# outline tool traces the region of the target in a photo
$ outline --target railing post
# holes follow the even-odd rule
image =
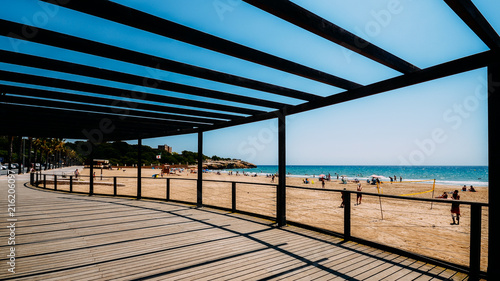
[[[167,178],[166,181],[166,201],[169,201],[170,199],[170,178]]]
[[[36,177],[36,185],[38,188],[39,184],[39,175],[38,171],[35,171]]]
[[[140,137],[138,140],[138,148],[137,153],[138,151],[137,168],[137,199],[141,199],[142,195],[142,176],[141,172],[142,160],[142,140]]]
[[[278,227],[286,226],[286,113],[283,109],[279,111],[278,120],[278,180],[278,184],[276,188],[276,222]]]
[[[57,190],[57,175],[54,175],[54,190]]]
[[[43,174],[43,188],[46,189],[46,174]]]
[[[481,205],[477,204],[471,204],[470,231],[470,259],[469,264],[470,270],[469,274],[471,280],[479,280],[480,265],[481,249],[481,221],[482,217],[481,213],[482,213]]]
[[[203,131],[199,130],[198,133],[198,158],[197,156],[198,161],[197,188],[197,201],[196,203],[198,208],[202,207],[203,203]]]
[[[347,191],[343,191],[342,194],[343,194],[344,210],[344,240],[348,242],[351,238],[351,193]]]
[[[34,183],[34,174],[32,173],[30,173],[30,185],[32,185],[33,187]]]
[[[236,212],[236,182],[232,182],[232,211],[233,213]]]
[[[93,162],[94,164],[94,153],[93,149],[90,154],[90,168],[89,185],[89,196],[92,196],[94,192],[94,175],[93,177],[94,171],[94,167]]]
[[[113,195],[116,196],[117,196],[117,177],[115,177],[117,176],[113,177]]]
[[[69,191],[70,193],[73,192],[73,177],[71,174],[69,177]]]

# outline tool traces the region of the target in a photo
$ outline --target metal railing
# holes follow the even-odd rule
[[[488,208],[489,204],[479,202],[459,201],[461,206],[470,206],[470,224],[469,257],[468,266],[466,266],[401,249],[396,247],[357,237],[352,235],[352,210],[351,197],[355,194],[382,199],[402,200],[443,204],[452,204],[452,200],[428,198],[405,197],[393,195],[335,189],[329,189],[287,185],[287,190],[305,190],[309,192],[322,192],[342,194],[343,202],[343,231],[335,231],[292,220],[287,220],[288,224],[302,227],[342,237],[347,241],[351,240],[424,261],[469,273],[471,277],[485,277],[486,273],[481,270],[481,239],[482,207]],[[271,194],[276,192],[277,184],[226,180],[216,180],[204,179],[203,182],[230,185],[230,203],[223,206],[215,204],[203,204],[203,206],[215,208],[232,212],[237,212],[271,220],[275,220],[276,197]],[[137,179],[137,177],[104,176],[96,176],[95,178],[108,181],[109,192],[95,192],[93,187],[84,188],[93,181],[75,181],[75,177],[71,175],[64,178],[62,176],[37,173],[32,173],[30,180],[32,186],[66,192],[94,195],[136,198],[138,193],[133,194],[133,189],[129,189],[128,193],[119,192],[119,187],[126,187],[118,181],[122,179]],[[173,178],[169,177],[152,179],[148,177],[141,177],[142,181],[152,180],[157,181],[165,181],[162,192],[162,196],[141,196],[141,198],[191,204],[196,204],[196,184],[188,192],[184,188],[183,193],[191,193],[193,199],[186,199],[182,197],[174,198],[172,191],[173,181],[190,181],[197,182],[197,179],[183,178]],[[269,206],[260,210],[253,208],[240,208],[237,198],[238,192],[238,185],[249,185],[255,189],[257,186],[269,188],[259,195],[249,193],[244,196],[252,203],[256,200],[267,200]],[[79,175],[80,180],[91,177]],[[74,189],[77,185],[83,188]],[[208,195],[203,194],[204,198]]]

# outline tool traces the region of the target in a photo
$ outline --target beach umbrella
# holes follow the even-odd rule
[[[324,174],[320,174],[319,177],[319,178],[326,177]]]
[[[383,178],[383,176],[373,175],[372,175],[369,177],[376,178]]]

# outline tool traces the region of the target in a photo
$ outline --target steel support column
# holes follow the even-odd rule
[[[489,175],[497,175],[500,171],[500,160],[497,155],[500,155],[500,148],[496,142],[496,130],[498,129],[500,117],[500,112],[498,109],[500,105],[500,62],[497,60],[488,66],[488,149]],[[500,206],[494,203],[498,200],[500,193],[499,187],[495,186],[495,181],[489,181],[488,200],[489,205],[488,214],[488,280],[500,280],[500,257],[497,253],[500,248],[498,237],[500,237],[500,230],[496,224],[500,215]]]
[[[92,145],[92,144],[89,140],[89,146],[91,150],[89,155],[90,161],[89,163],[90,167],[89,186],[89,196],[92,196],[94,192],[94,175],[93,177],[94,169],[93,165],[94,159],[94,150],[96,149],[96,145]]]
[[[142,139],[139,138],[138,141],[138,150],[137,169],[137,199],[141,199],[142,193],[141,177],[141,173],[142,159],[141,161],[142,155]]]
[[[278,176],[279,174],[276,198],[277,202],[276,221],[278,227],[282,227],[286,225],[286,119],[286,115],[284,111],[280,109],[278,117]]]
[[[203,133],[200,129],[200,131],[198,131],[198,155],[197,159],[198,163],[197,182],[197,207],[202,207],[203,200],[202,199],[203,181],[202,183],[203,177]]]

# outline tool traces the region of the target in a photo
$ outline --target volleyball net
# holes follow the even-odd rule
[[[413,193],[401,194],[398,196],[413,196],[432,192],[434,196],[435,186],[436,179],[430,179],[428,180],[423,180],[407,181],[397,182],[398,185],[405,184],[415,183],[419,183],[432,182],[432,188],[428,190],[415,192]],[[383,189],[382,182],[377,181],[377,191],[379,194],[383,194]],[[424,185],[425,188],[428,185]]]

